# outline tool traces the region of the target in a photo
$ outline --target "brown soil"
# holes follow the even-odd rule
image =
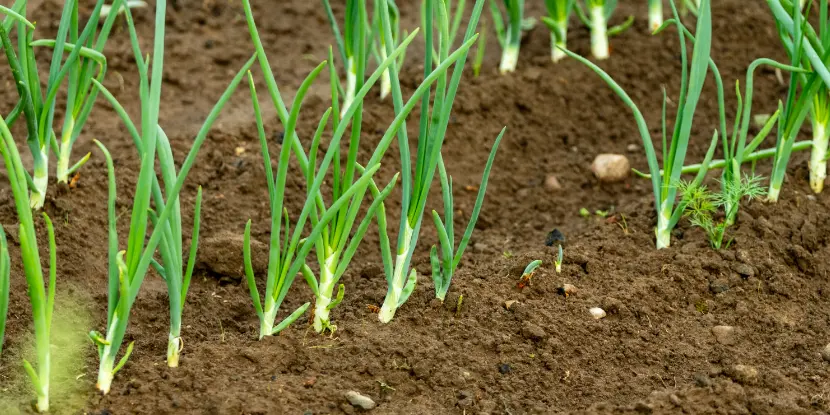
[[[252,218],[257,241],[269,237],[267,193],[248,95],[241,87],[210,135],[182,194],[189,207],[198,184],[205,188],[199,268],[185,308],[181,368],[169,370],[164,363],[168,315],[165,287],[155,275],[148,278],[134,309],[128,334],[136,349],[106,397],[94,392],[98,356],[82,336],[90,329],[102,329],[106,300],[106,169],[98,153],[82,170],[79,186],[65,194],[53,187],[45,209],[57,222],[60,304],[55,323],[76,340],[55,354],[82,356],[52,384],[67,396],[54,398],[55,413],[98,413],[314,414],[359,412],[345,401],[344,392],[358,390],[378,402],[375,414],[674,413],[796,414],[830,412],[830,376],[819,352],[830,339],[830,298],[827,290],[829,215],[830,195],[810,195],[804,154],[795,156],[780,204],[750,203],[741,211],[730,249],[710,250],[702,232],[681,221],[670,249],[655,251],[653,201],[648,182],[633,178],[618,184],[599,184],[589,166],[598,153],[626,153],[636,168],[645,168],[640,142],[631,114],[594,73],[575,62],[549,63],[549,35],[541,25],[527,35],[516,74],[498,76],[498,47],[491,38],[482,76],[463,80],[443,153],[456,184],[455,199],[465,225],[476,194],[464,188],[477,185],[492,142],[503,125],[510,127],[495,164],[481,220],[444,306],[434,302],[430,276],[419,276],[419,287],[391,324],[381,325],[367,305],[380,305],[387,290],[373,230],[345,276],[346,298],[331,314],[339,329],[333,337],[317,335],[302,321],[275,337],[257,341],[258,325],[242,276],[239,241],[246,219]],[[210,106],[252,50],[237,2],[181,0],[169,13],[162,122],[181,161]],[[650,37],[645,22],[645,1],[623,3],[617,16],[638,15],[633,29],[612,40],[612,58],[602,64],[638,102],[657,136],[662,85],[676,95],[680,67],[675,34]],[[319,1],[259,2],[254,9],[279,82],[287,98],[309,70],[324,58],[331,39]],[[768,11],[762,1],[724,0],[715,2],[713,54],[728,85],[742,77],[748,64],[757,57],[784,58]],[[19,362],[32,327],[20,263],[15,259],[10,323],[0,377],[0,391],[25,412],[30,402]],[[102,99],[74,153],[93,151],[92,137],[105,141],[116,159],[120,210],[129,210],[138,165],[132,142],[112,109]],[[123,26],[114,35],[107,51],[113,74],[106,83],[135,114],[137,79]],[[714,93],[709,84],[698,115],[689,163],[700,159],[716,121]],[[391,119],[390,102],[380,102],[374,93],[367,102],[363,154],[369,151]],[[772,71],[761,70],[756,78],[755,113],[771,113],[785,92]],[[318,81],[305,107],[299,130],[307,137],[326,105],[326,85]],[[6,179],[0,180],[0,220],[12,235],[12,256],[18,258],[14,211]],[[562,275],[554,273],[552,250],[544,246],[545,235],[556,227],[568,238]],[[423,46],[415,44],[402,77],[410,89],[418,80]],[[437,240],[432,226],[426,226],[413,265],[428,271],[428,248]],[[298,278],[283,308],[290,311],[311,298],[309,288]],[[516,289],[523,267],[535,258],[545,261],[529,288]],[[577,53],[588,54],[588,31],[574,23],[569,44]],[[59,1],[44,0],[37,21],[57,25]],[[730,344],[717,343],[711,329],[719,324],[737,327]],[[400,2],[407,27],[416,27],[419,1]],[[147,46],[153,19],[147,9],[136,13],[143,41]],[[393,146],[380,175],[385,181],[398,169]],[[609,219],[579,217],[581,208],[615,211]],[[303,188],[292,183],[289,209],[300,207]],[[394,225],[399,215],[399,195],[391,195],[388,210]],[[556,292],[563,283],[575,284],[579,293],[566,298]],[[563,187],[552,192],[544,186],[547,175],[555,175]],[[609,317],[595,321],[586,310],[599,305]],[[13,92],[0,105],[5,114],[13,105]],[[541,15],[541,2],[532,2],[529,15]],[[268,134],[277,134],[281,127],[272,119]],[[2,72],[3,84],[9,86],[10,74]],[[126,236],[126,218],[118,226]],[[505,300],[518,301],[507,310]]]

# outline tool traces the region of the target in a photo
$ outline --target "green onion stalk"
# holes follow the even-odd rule
[[[625,91],[604,71],[586,59],[569,51],[565,52],[589,67],[600,76],[633,112],[643,143],[649,168],[655,200],[655,209],[657,214],[656,245],[658,249],[667,248],[671,241],[671,232],[683,214],[685,207],[682,201],[675,207],[682,170],[691,135],[694,116],[706,77],[710,57],[712,32],[711,15],[709,0],[702,0],[695,34],[696,38],[690,64],[687,54],[686,43],[688,36],[681,22],[675,4],[671,3],[674,16],[673,24],[677,27],[680,47],[682,65],[680,95],[677,101],[678,108],[670,142],[667,135],[666,122],[666,95],[664,90],[662,118],[662,145],[664,169],[665,174],[661,175],[649,129],[641,112]],[[701,183],[704,177],[714,153],[718,138],[718,132],[716,129],[702,166],[692,183],[693,187]]]
[[[518,61],[524,18],[524,0],[504,0],[507,24],[505,28],[504,23],[504,19],[494,0],[490,4],[491,13],[494,21],[498,40],[502,48],[502,55],[499,69],[501,74],[515,71]]]
[[[433,219],[439,236],[440,256],[437,247],[433,246],[430,252],[432,271],[432,276],[435,288],[436,298],[443,302],[449,289],[453,275],[468,244],[478,219],[485,195],[490,173],[498,147],[506,130],[506,126],[498,136],[492,148],[485,167],[478,194],[466,229],[456,251],[454,245],[454,211],[452,179],[447,173],[442,157],[439,156],[438,170],[441,183],[444,208],[444,221],[436,211],[432,211]]]
[[[377,215],[382,257],[388,286],[387,294],[379,313],[380,322],[387,323],[392,320],[396,311],[408,298],[414,289],[416,280],[416,270],[409,267],[417,244],[429,189],[439,162],[441,149],[449,121],[453,103],[459,86],[469,49],[476,39],[475,31],[484,5],[484,0],[476,0],[464,38],[464,44],[451,55],[459,55],[450,78],[449,72],[439,74],[437,80],[432,108],[428,94],[421,99],[421,115],[419,129],[417,154],[413,174],[407,130],[404,124],[397,132],[400,152],[402,187],[401,219],[394,259],[389,239],[384,210],[379,210]],[[446,5],[443,1],[428,0],[425,6],[424,33],[426,50],[430,50],[435,46],[434,37],[436,29],[439,35],[437,60],[433,60],[433,54],[425,53],[424,74],[428,76],[434,66],[443,65],[449,60],[451,47],[449,40],[450,25]],[[393,70],[392,95],[395,112],[400,115],[403,111],[400,83]],[[383,12],[383,30],[388,34],[390,30],[388,13]]]
[[[393,0],[375,0],[375,7],[373,17],[372,31],[377,34],[374,39],[372,52],[378,64],[381,64],[388,57],[386,51],[385,44],[387,40],[380,31],[380,12],[381,2],[385,2],[389,10],[393,27],[391,40],[394,49],[400,41],[400,15],[398,7]],[[380,98],[383,100],[388,96],[391,90],[391,79],[388,67],[382,74],[380,88]],[[402,54],[398,64],[398,71],[403,66],[403,62],[406,54]]]
[[[633,24],[634,17],[630,15],[625,22],[617,26],[608,28],[608,23],[617,7],[617,0],[584,0],[587,14],[578,3],[576,8],[577,14],[585,25],[591,30],[591,45],[592,55],[597,59],[606,59],[610,56],[609,37],[615,36],[625,31]]]
[[[29,188],[25,169],[15,143],[5,119],[0,116],[0,151],[7,172],[19,223],[19,241],[25,276],[27,282],[34,323],[36,367],[24,359],[24,367],[34,387],[37,400],[36,409],[40,412],[49,411],[49,400],[51,353],[50,338],[55,295],[56,273],[56,249],[54,231],[51,220],[43,213],[48,232],[49,255],[48,284],[44,281],[44,273],[41,267],[40,257],[34,221],[32,215]],[[0,271],[3,292],[0,301],[1,328],[5,326],[5,319],[8,302],[9,280],[9,260],[4,235]]]
[[[397,83],[397,63],[417,33],[410,34],[393,50],[387,50],[387,57],[360,87],[355,99],[346,110],[344,119],[339,119],[337,79],[331,58],[328,63],[332,93],[332,110],[323,115],[307,155],[294,129],[299,110],[295,105],[289,113],[281,96],[263,48],[247,0],[244,4],[251,34],[273,103],[282,122],[291,128],[286,134],[287,140],[279,155],[287,161],[287,150],[292,148],[307,181],[308,196],[292,240],[283,239],[284,253],[278,256],[279,250],[272,249],[265,299],[266,307],[262,307],[259,294],[255,289],[249,250],[246,254],[246,274],[255,308],[261,321],[260,336],[271,335],[286,327],[303,313],[308,305],[304,305],[275,328],[273,318],[297,272],[301,271],[315,295],[314,327],[319,333],[326,329],[335,330],[329,319],[329,313],[343,298],[345,287],[338,282],[351,260],[371,221],[394,186],[397,176],[380,192],[371,178],[378,168],[381,159],[408,115],[433,83],[461,56],[461,52],[455,53],[426,77],[386,131],[365,168],[356,161],[359,139],[363,98],[387,69]],[[330,116],[334,132],[327,152],[317,169],[317,155],[322,135]],[[367,185],[373,194],[374,200],[356,231],[352,232]],[[320,187],[332,165],[332,204],[326,207]],[[351,123],[352,127],[347,158],[342,165],[339,143]],[[315,250],[321,274],[317,277],[303,261],[311,249]],[[305,219],[311,219],[312,233],[301,241],[297,239]],[[272,216],[272,244],[279,242],[277,219]],[[280,170],[272,193],[275,201],[279,201]],[[266,163],[266,174],[270,188],[275,183],[270,172],[270,163]],[[277,262],[291,257],[291,252],[298,252],[292,263]],[[462,49],[467,50],[473,44],[469,41]],[[315,77],[322,65],[312,73]],[[263,154],[267,155],[267,147],[263,146]],[[288,166],[281,160],[279,166]],[[273,206],[272,213],[279,211]]]
[[[820,193],[823,189],[827,173],[827,166],[828,144],[830,144],[830,91],[826,85],[822,84],[813,96],[810,117],[812,126],[813,144],[809,163],[810,179],[810,185],[815,193]],[[818,16],[818,30],[808,26],[802,29],[806,43],[815,50],[816,54],[823,55],[830,47],[830,29],[828,17],[828,0],[817,0]],[[790,56],[794,55],[792,37],[780,32]],[[808,70],[814,65],[810,59],[806,59],[802,56],[803,67]],[[797,8],[793,8],[792,13],[796,13]],[[781,2],[777,2],[781,6],[786,5]],[[802,19],[806,21],[807,15]],[[802,78],[806,75],[800,74]]]
[[[326,210],[320,191],[322,183],[333,160],[335,169],[339,169],[339,144],[349,122],[338,123],[319,170],[315,172],[317,149],[332,112],[337,106],[337,78],[332,65],[324,62],[317,66],[303,82],[289,111],[280,93],[262,44],[248,0],[243,0],[249,30],[272,101],[286,130],[286,139],[280,151],[276,178],[273,173],[260,108],[252,75],[249,75],[249,84],[265,167],[271,212],[271,227],[269,257],[265,288],[264,305],[256,285],[250,250],[250,219],[245,228],[243,251],[246,276],[253,304],[260,322],[260,338],[277,334],[299,318],[311,304],[305,303],[277,325],[276,318],[280,307],[297,273],[302,271],[308,281],[311,270],[305,265],[306,258],[313,248],[321,248],[323,235],[331,229],[327,226],[343,213],[351,211],[353,202],[362,198],[374,173],[380,168],[379,164],[365,170],[356,181],[352,181],[354,170],[349,181],[335,184],[335,200]],[[311,159],[307,157],[296,133],[296,126],[304,98],[312,83],[329,64],[333,94],[333,108],[326,111],[320,120],[312,142]],[[308,180],[308,196],[292,233],[287,212],[283,206],[288,166],[292,149],[301,165],[301,169]],[[346,120],[359,119],[358,109],[362,109],[362,101],[372,85],[380,78],[384,70],[401,55],[415,35],[410,35],[396,50],[389,54],[387,58],[364,84],[362,75],[356,82],[361,86],[344,113]],[[309,236],[301,239],[301,235],[309,218],[313,228]],[[327,268],[321,268],[321,273],[327,273]],[[325,307],[337,305],[329,302]]]
[[[454,45],[463,19],[466,8],[466,0],[457,0],[453,6],[453,0],[445,0],[446,8],[451,24],[449,32],[449,41],[451,45]],[[426,19],[426,0],[421,0],[421,21],[423,26]],[[394,15],[390,15],[391,23],[393,30],[396,24]],[[438,50],[432,49],[433,59],[437,59]],[[381,26],[376,26],[375,29],[378,33],[383,30]],[[478,40],[480,41],[484,34],[482,33]]]
[[[744,180],[747,176],[741,172],[741,166],[763,142],[776,124],[780,114],[780,110],[772,114],[765,122],[758,134],[747,144],[748,139],[754,88],[754,74],[760,66],[765,65],[777,69],[791,72],[802,73],[807,72],[800,68],[780,63],[770,59],[764,58],[756,59],[747,67],[745,92],[741,93],[740,83],[736,82],[735,90],[737,99],[737,107],[731,139],[727,132],[726,107],[724,95],[723,81],[718,67],[710,57],[709,66],[716,84],[720,126],[720,136],[722,140],[722,150],[724,155],[721,185],[723,195],[736,195],[735,189],[745,189],[748,182]],[[733,225],[738,211],[737,207],[738,200],[727,198],[722,201],[727,214],[724,221],[726,227]],[[673,24],[674,19],[670,19],[653,33],[658,34],[665,28]],[[685,34],[692,42],[696,42],[695,36],[684,28]],[[711,162],[709,168],[714,168],[715,162]]]
[[[548,15],[541,18],[542,22],[548,27],[551,32],[551,53],[553,62],[557,62],[567,56],[561,49],[567,49],[567,38],[568,22],[574,7],[575,0],[545,0],[545,4],[548,11]]]
[[[161,262],[152,259],[150,263],[157,273],[166,283],[168,290],[170,317],[170,323],[166,361],[169,367],[178,367],[183,344],[181,332],[183,310],[194,267],[199,237],[202,188],[198,187],[193,214],[193,228],[191,232],[191,241],[186,264],[183,263],[183,239],[181,205],[179,198],[169,199],[172,207],[170,218],[165,224],[158,221],[160,211],[165,205],[165,195],[171,195],[178,176],[169,139],[161,127],[157,125],[155,150],[158,157],[161,176],[161,180],[155,175],[150,176],[151,188],[151,199],[156,208],[148,211],[150,220],[154,228],[162,228],[163,232],[158,246]],[[128,13],[127,18],[135,60],[137,64],[143,93],[148,92],[144,86],[149,85],[148,67],[142,58],[142,54],[135,31],[132,16]],[[122,107],[108,91],[103,92],[126,124],[141,159],[154,156],[146,154],[141,135],[125,112]]]
[[[648,0],[648,10],[649,26],[653,32],[663,25],[663,5],[662,0]]]
[[[100,360],[97,387],[104,393],[108,393],[114,376],[125,364],[133,348],[133,343],[129,344],[120,360],[115,364],[124,339],[130,313],[148,269],[154,262],[155,249],[160,246],[165,265],[154,264],[166,280],[171,298],[171,332],[180,324],[181,307],[187,290],[187,281],[178,281],[173,267],[181,264],[169,260],[168,255],[174,249],[171,229],[179,218],[179,193],[200,149],[213,123],[254,61],[250,59],[237,74],[210,113],[196,136],[189,152],[177,174],[166,166],[165,158],[171,154],[160,154],[165,195],[153,194],[161,191],[155,171],[156,153],[166,153],[166,138],[158,124],[163,73],[166,1],[160,0],[156,3],[155,28],[152,54],[145,59],[137,59],[140,84],[141,121],[139,130],[121,105],[107,89],[95,80],[92,81],[117,112],[140,150],[141,164],[134,199],[126,250],[119,251],[115,209],[116,191],[112,162],[105,148],[99,144],[107,159],[109,182],[108,209],[109,214],[108,299],[106,334],[90,331],[90,337],[97,346]],[[134,54],[138,57],[144,56],[140,50],[134,24],[129,9],[125,9]],[[178,356],[170,356],[170,345],[168,351],[168,363],[173,362]],[[148,240],[147,233],[151,224],[155,224]],[[154,211],[150,202],[154,199],[157,204]],[[180,337],[177,333],[170,333],[172,337]],[[169,337],[168,344],[174,343]],[[180,285],[178,290],[173,285]]]
[[[818,35],[808,23],[800,7],[794,7],[793,3],[787,0],[766,0],[772,13],[783,45],[790,58],[792,66],[798,66],[812,72],[806,73],[797,73],[791,76],[786,102],[781,109],[776,148],[767,199],[772,202],[777,202],[791,154],[796,144],[795,140],[809,112],[813,110],[813,123],[821,123],[824,119],[827,99],[826,92],[830,84],[830,72],[827,67],[830,62],[830,42],[825,42],[829,32],[827,28],[827,0],[821,0],[819,8],[820,12],[820,29]],[[826,160],[827,143],[824,137],[827,133],[814,125],[813,148],[810,165],[811,181],[814,191],[820,190],[823,186],[823,179],[819,180],[820,175],[826,175]]]
[[[368,21],[368,15],[366,7],[366,0],[346,0],[345,18],[342,35],[338,24],[328,0],[322,0],[337,47],[346,70],[346,89],[342,91],[343,101],[342,107],[344,112],[355,98],[358,87],[358,76],[365,68],[368,61],[369,51],[368,43],[372,40],[371,26]],[[392,36],[385,38],[395,40]]]
[[[9,303],[10,287],[10,257],[8,251],[7,241],[4,229],[0,225],[0,356],[2,356],[2,350],[3,346],[7,315]]]
[[[104,4],[104,0],[98,0],[85,27],[80,32],[77,0],[65,2],[55,40],[33,40],[34,25],[25,20],[28,0],[17,0],[11,8],[3,7],[0,12],[7,15],[0,27],[0,39],[15,80],[19,99],[18,104],[9,116],[9,125],[13,124],[21,113],[25,116],[28,136],[27,143],[33,158],[33,174],[26,172],[32,208],[39,209],[43,206],[48,185],[48,169],[50,148],[58,157],[57,173],[59,181],[63,183],[89,159],[89,153],[71,166],[69,161],[72,146],[79,135],[94,105],[96,93],[91,84],[93,78],[102,81],[106,71],[106,61],[101,53],[108,37],[116,16],[112,15],[107,17],[96,40],[100,11]],[[52,127],[58,93],[65,78],[67,81],[67,109],[59,141]],[[43,83],[38,71],[34,50],[35,45],[54,48],[47,78]],[[9,35],[16,23],[18,42],[16,53]],[[115,4],[120,5],[123,0],[116,0]],[[63,54],[69,54],[64,61]]]

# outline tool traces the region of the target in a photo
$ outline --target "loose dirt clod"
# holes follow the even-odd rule
[[[736,337],[736,331],[735,327],[729,326],[716,326],[712,328],[712,333],[718,343],[725,345],[732,345],[737,341]]]
[[[360,408],[366,410],[370,410],[376,408],[376,403],[369,397],[358,392],[354,391],[349,391],[344,394],[346,398],[352,406]]]

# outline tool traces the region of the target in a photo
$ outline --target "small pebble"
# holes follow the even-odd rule
[[[682,403],[680,399],[677,395],[672,393],[672,394],[669,395],[669,399],[674,405],[678,406],[682,406]]]
[[[701,387],[707,387],[711,386],[712,383],[708,375],[709,374],[698,373],[694,378],[696,386]]]
[[[515,300],[508,300],[504,302],[504,305],[505,309],[510,310],[512,306],[516,304],[519,301]]]
[[[504,364],[499,364],[498,369],[501,374],[507,374],[511,372],[512,372],[512,368],[509,364],[503,363]]]
[[[358,392],[354,391],[349,391],[344,394],[346,398],[352,406],[360,408],[366,410],[370,410],[376,407],[376,403],[369,397]]]
[[[545,180],[545,181],[544,185],[546,190],[551,191],[556,191],[562,189],[562,185],[560,183],[558,179],[555,175],[548,175]]]
[[[717,342],[724,345],[733,345],[736,341],[736,329],[731,326],[716,326],[712,328],[712,332]]]
[[[830,344],[827,344],[823,349],[821,352],[821,355],[824,360],[828,362],[830,362]]]
[[[640,149],[638,145],[632,143],[627,146],[627,151],[630,152],[636,152]]]
[[[631,169],[629,160],[624,155],[616,154],[600,154],[594,160],[591,167],[594,174],[601,182],[617,182],[626,179],[629,175]]]
[[[606,317],[606,313],[603,309],[598,307],[594,307],[589,310],[589,312],[594,319],[601,319],[605,317]]]

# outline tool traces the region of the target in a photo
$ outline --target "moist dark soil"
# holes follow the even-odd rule
[[[483,212],[445,303],[435,301],[427,252],[438,239],[430,221],[425,227],[412,264],[420,273],[416,291],[390,324],[380,324],[374,311],[386,293],[376,229],[371,229],[344,278],[346,297],[332,313],[337,332],[318,336],[304,318],[275,337],[258,340],[258,323],[242,273],[241,236],[247,219],[253,219],[253,238],[263,247],[269,236],[268,196],[249,94],[240,87],[209,135],[182,193],[187,219],[199,185],[205,190],[197,271],[185,307],[181,367],[169,370],[165,363],[169,311],[164,283],[153,273],[147,278],[132,313],[127,339],[136,349],[105,397],[96,392],[97,355],[84,333],[103,329],[106,311],[106,166],[91,141],[96,138],[107,144],[116,162],[120,235],[125,237],[138,168],[134,144],[111,106],[101,99],[75,149],[74,157],[94,152],[74,188],[64,192],[52,185],[45,210],[56,222],[59,302],[54,324],[67,338],[53,352],[64,364],[52,380],[54,413],[133,414],[359,414],[343,395],[356,390],[378,402],[375,414],[679,413],[698,414],[806,414],[830,412],[830,371],[820,352],[830,340],[830,296],[828,292],[830,195],[810,193],[805,154],[794,155],[779,204],[753,201],[745,205],[729,235],[731,246],[718,252],[710,248],[703,232],[681,220],[669,249],[655,250],[653,198],[649,181],[633,177],[618,183],[600,183],[591,172],[591,162],[598,153],[625,153],[634,168],[647,169],[640,139],[630,112],[594,73],[571,59],[552,64],[547,30],[541,25],[527,33],[516,73],[500,76],[497,70],[500,51],[491,32],[481,75],[465,74],[442,153],[455,184],[457,230],[466,225],[486,158],[501,127],[509,126],[494,165]],[[205,116],[252,50],[239,2],[180,0],[168,11],[166,66],[161,121],[181,162]],[[612,23],[636,15],[633,28],[612,39],[612,58],[600,63],[638,103],[658,141],[662,86],[675,98],[681,72],[676,32],[650,36],[644,1],[622,3]],[[320,2],[304,0],[255,1],[255,14],[282,93],[289,102],[304,76],[325,57],[332,39]],[[713,53],[729,91],[753,59],[764,57],[785,60],[769,11],[763,1],[721,0],[715,2]],[[31,393],[20,363],[30,345],[31,317],[19,255],[15,213],[7,180],[0,180],[0,221],[10,234],[13,265],[10,318],[0,375],[0,392],[12,411],[29,412]],[[125,25],[119,24],[107,48],[110,70],[106,84],[137,118],[137,77]],[[715,95],[710,78],[697,116],[687,163],[699,162],[718,123]],[[360,155],[366,157],[392,120],[391,104],[373,93],[367,98]],[[787,90],[774,71],[762,68],[756,74],[753,113],[772,113]],[[313,85],[300,119],[299,134],[307,141],[329,101],[326,79]],[[414,42],[401,75],[407,93],[412,91],[422,77],[423,44]],[[40,31],[55,31],[62,3],[45,0],[34,6]],[[553,271],[554,249],[545,246],[546,235],[556,227],[567,237],[561,275]],[[282,316],[314,297],[302,279],[297,279],[283,306]],[[296,216],[304,199],[304,185],[296,168],[286,196],[290,213]],[[135,11],[143,48],[149,52],[153,19],[151,8]],[[589,55],[589,32],[574,21],[568,45],[579,54]],[[399,1],[406,29],[418,26],[420,1]],[[268,113],[267,129],[276,151],[282,130],[261,88],[260,94]],[[400,168],[394,144],[378,176],[384,183]],[[6,114],[16,102],[9,72],[0,73],[6,93],[0,105]],[[524,266],[538,258],[544,262],[526,288],[517,288]],[[386,205],[393,230],[400,217],[400,193],[393,193]],[[258,276],[263,276],[266,251],[255,249]],[[734,326],[731,336],[716,338],[715,326]],[[440,189],[435,184],[429,206],[440,210]],[[602,306],[608,317],[596,321],[587,310]],[[530,2],[528,15],[541,16],[543,2]],[[564,283],[578,290],[567,297],[558,293]],[[580,217],[580,208],[610,213]],[[769,160],[758,164],[760,174],[769,173]]]

